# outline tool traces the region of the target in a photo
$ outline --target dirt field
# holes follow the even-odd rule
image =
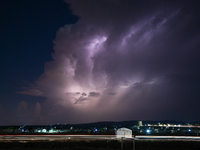
[[[36,150],[34,149],[41,150],[111,150],[115,149],[116,150],[120,150],[121,148],[121,141],[119,140],[92,140],[84,139],[86,140],[81,139],[83,140],[77,140],[47,141],[4,141],[0,142],[0,150]],[[200,142],[198,141],[188,141],[174,140],[170,140],[166,141],[162,140],[152,141],[154,140],[139,140],[135,141],[135,149],[138,150],[200,150]],[[129,150],[127,149],[132,149],[133,145],[132,141],[124,141],[123,148]]]

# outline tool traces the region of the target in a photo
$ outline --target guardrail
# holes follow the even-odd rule
[[[123,139],[126,139],[133,140],[133,150],[135,150],[135,139],[133,138],[128,138],[122,137],[121,140],[121,150],[123,150]]]

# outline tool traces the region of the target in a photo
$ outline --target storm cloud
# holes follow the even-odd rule
[[[199,100],[200,70],[200,41],[200,19],[199,6],[196,1],[136,1],[128,0],[124,1],[120,0],[115,1],[111,0],[89,0],[85,1],[79,0],[65,0],[69,3],[74,14],[80,17],[79,21],[75,24],[62,26],[57,32],[54,42],[54,52],[52,55],[53,61],[45,63],[44,73],[34,82],[32,87],[26,87],[25,90],[17,93],[35,96],[42,96],[46,98],[45,102],[41,104],[37,103],[34,109],[36,114],[30,114],[43,118],[42,122],[49,122],[54,121],[74,123],[110,120],[163,120],[167,119],[186,120],[193,121],[197,119],[200,112],[198,108],[200,104]],[[20,112],[27,108],[27,104],[22,101],[18,108]]]

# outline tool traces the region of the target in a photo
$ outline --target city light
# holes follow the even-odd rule
[[[148,133],[150,133],[150,130],[148,129],[145,131]]]

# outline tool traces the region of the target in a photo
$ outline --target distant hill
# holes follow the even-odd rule
[[[133,120],[129,121],[119,121],[121,122],[110,121],[96,122],[90,123],[74,124],[69,124],[65,125],[65,127],[70,128],[70,127],[77,128],[99,128],[103,127],[112,128],[118,128],[125,127],[129,128],[133,126],[138,125],[138,120]],[[165,123],[176,124],[186,124],[186,122],[180,121],[168,120],[156,121],[148,120],[146,121],[142,121],[142,123],[143,125],[148,124],[158,124],[158,122],[160,123],[167,124]],[[58,126],[56,127],[62,126],[64,125],[60,125],[56,124],[51,126]],[[187,122],[190,123],[198,123],[196,122]]]
[[[76,124],[71,124],[71,126],[76,127],[85,128],[89,128],[87,127],[91,128],[93,127],[94,129],[94,127],[98,128],[103,127],[111,128],[118,127],[116,128],[124,127],[128,127],[133,126],[138,124],[138,121],[123,121],[119,122],[109,121],[105,121],[103,122],[96,122],[92,123]]]
[[[91,123],[73,124],[63,124],[45,125],[27,125],[24,127],[29,128],[36,128],[34,127],[43,128],[41,127],[50,128],[55,127],[61,129],[68,129],[72,127],[75,128],[87,129],[92,128],[102,128],[107,127],[108,129],[111,128],[118,128],[125,127],[129,128],[133,126],[138,125],[138,120],[132,120],[130,121],[121,121],[117,122],[113,121],[109,121],[95,122]],[[185,122],[181,121],[167,120],[156,121],[148,120],[144,120],[146,121],[142,121],[142,123],[143,125],[148,124],[158,124],[158,122],[160,123],[167,124],[165,123],[176,124],[184,124],[189,123],[193,124],[200,123],[200,122]],[[14,128],[18,128],[21,126],[0,126],[0,129],[14,127]]]

